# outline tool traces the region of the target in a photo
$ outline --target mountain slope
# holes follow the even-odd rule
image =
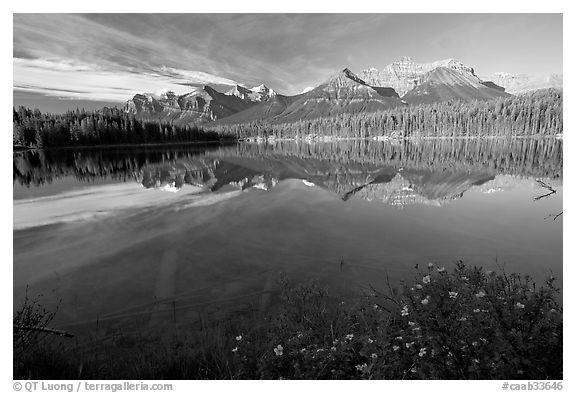
[[[292,103],[300,99],[302,95],[288,96],[277,94],[269,99],[240,112],[213,122],[212,124],[235,124],[261,120],[273,120],[282,115]]]
[[[266,101],[277,95],[276,92],[263,84],[252,88],[247,88],[241,85],[236,85],[235,88],[226,93],[228,95],[233,95],[238,97],[244,100],[255,102],[259,102]]]
[[[499,89],[486,86],[477,77],[448,68],[444,67],[438,67],[424,76],[418,86],[406,93],[402,98],[411,105],[424,104],[453,100],[471,101],[476,100],[488,100],[500,97],[507,97],[511,95]]]
[[[496,73],[484,79],[493,82],[505,88],[506,92],[516,95],[525,93],[530,91],[548,88],[553,88],[562,89],[563,85],[563,74],[553,74],[545,76],[534,76],[522,74],[501,73]]]
[[[435,69],[441,67],[447,68],[458,72],[458,73],[472,77],[476,77],[473,68],[465,65],[453,59],[448,59],[425,63],[416,63],[409,57],[403,57],[401,60],[391,63],[381,70],[374,68],[361,71],[360,76],[364,80],[371,86],[386,87],[390,87],[397,91],[400,96],[404,95],[409,91],[415,88],[426,74]]]
[[[150,119],[164,121],[173,121],[177,124],[193,123],[203,123],[219,119],[244,110],[255,104],[251,101],[244,100],[234,95],[229,95],[218,92],[209,86],[200,89],[196,89],[189,93],[179,96],[176,95],[172,92],[168,92],[159,96],[151,94],[137,94],[125,104],[124,111],[135,115],[139,119]]]
[[[247,122],[258,120],[265,120],[275,122],[290,122],[327,116],[333,116],[342,113],[348,113],[371,112],[396,106],[403,105],[397,93],[392,88],[384,87],[372,87],[346,68],[317,87],[305,93],[295,96],[287,96],[277,95],[269,100],[247,110],[217,122],[214,124],[229,124]]]

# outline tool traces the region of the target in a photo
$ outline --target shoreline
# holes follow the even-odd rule
[[[21,146],[17,145],[13,145],[13,153],[27,151],[70,150],[108,149],[113,148],[129,148],[175,146],[198,145],[232,145],[238,143],[265,143],[288,142],[304,142],[308,143],[319,142],[335,142],[361,140],[379,142],[387,142],[398,143],[404,141],[433,140],[466,140],[489,139],[547,139],[552,138],[563,140],[563,133],[554,135],[542,135],[526,136],[522,135],[502,136],[424,136],[394,137],[331,137],[325,136],[298,138],[267,138],[261,137],[211,141],[181,142],[151,143],[127,144],[98,145],[64,146],[42,148]]]

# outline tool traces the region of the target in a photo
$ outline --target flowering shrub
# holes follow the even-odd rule
[[[187,334],[167,347],[164,341],[152,337],[143,345],[141,340],[130,346],[127,340],[117,340],[101,350],[111,355],[103,359],[97,352],[82,353],[53,346],[41,347],[14,359],[14,375],[19,378],[158,379],[489,379],[562,379],[562,310],[552,276],[540,288],[528,277],[491,272],[457,263],[453,270],[431,264],[415,273],[414,278],[392,293],[373,291],[363,296],[334,297],[316,282],[295,286],[282,282],[281,303],[264,316],[244,314]]]
[[[264,350],[246,350],[246,358],[239,358],[237,378],[289,378],[326,379],[330,378],[409,379],[562,379],[562,310],[556,299],[558,293],[551,276],[540,289],[527,277],[487,272],[458,263],[452,273],[443,267],[435,268],[431,263],[425,272],[417,272],[413,285],[406,285],[399,295],[374,294],[354,301],[341,302],[331,296],[316,283],[292,288],[284,287],[282,309],[269,319],[263,338]]]

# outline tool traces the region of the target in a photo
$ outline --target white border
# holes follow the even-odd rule
[[[501,0],[467,1],[438,1],[412,0],[408,2],[395,2],[370,0],[356,1],[326,1],[294,0],[289,2],[220,0],[216,2],[184,1],[155,2],[104,0],[91,2],[26,0],[2,5],[2,76],[2,107],[6,116],[3,120],[4,129],[0,146],[2,150],[0,168],[2,179],[9,180],[11,166],[11,126],[9,118],[12,96],[12,79],[7,77],[12,74],[12,13],[27,12],[132,12],[217,13],[223,11],[234,13],[256,12],[261,13],[284,12],[307,13],[337,12],[360,13],[383,13],[410,12],[425,13],[450,12],[473,13],[481,12],[504,13],[564,13],[564,107],[565,153],[573,153],[574,123],[573,74],[576,70],[574,60],[574,43],[571,37],[576,37],[574,29],[576,22],[570,2],[551,0],[506,2]],[[478,381],[471,383],[464,381],[338,381],[332,382],[294,381],[173,381],[176,392],[186,392],[212,390],[240,391],[287,392],[293,393],[295,389],[311,389],[326,388],[332,391],[347,391],[360,387],[368,389],[388,389],[393,392],[401,391],[452,392],[501,392],[501,381]],[[0,314],[3,355],[1,361],[2,378],[0,390],[8,392],[12,390],[11,318],[12,302],[12,197],[7,190],[2,196],[2,248],[5,256],[2,261],[1,272],[4,303]],[[573,188],[574,160],[572,154],[565,154],[564,171],[564,283],[568,284],[576,269],[573,265],[574,259],[574,234],[571,215]],[[569,334],[565,336],[564,353],[564,391],[573,391],[573,366],[574,340]],[[574,331],[574,308],[571,302],[575,294],[572,285],[564,285],[565,332]]]

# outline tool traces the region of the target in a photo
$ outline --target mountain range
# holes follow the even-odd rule
[[[490,100],[548,87],[562,88],[562,75],[552,75],[545,77],[532,77],[527,75],[498,73],[489,78],[478,78],[473,68],[453,59],[449,59],[426,63],[417,63],[408,56],[379,70],[371,67],[356,74],[347,68],[329,77],[320,85],[293,96],[280,94],[263,84],[250,88],[244,85],[238,85],[226,92],[220,92],[209,86],[194,89],[181,96],[169,91],[160,95],[145,93],[136,95],[124,105],[124,111],[141,119],[173,122],[180,125],[195,124],[213,125],[246,123],[254,121],[265,121],[275,123],[288,123],[300,120],[331,116],[346,113],[372,112],[388,108],[456,100],[468,102],[476,100]]]

